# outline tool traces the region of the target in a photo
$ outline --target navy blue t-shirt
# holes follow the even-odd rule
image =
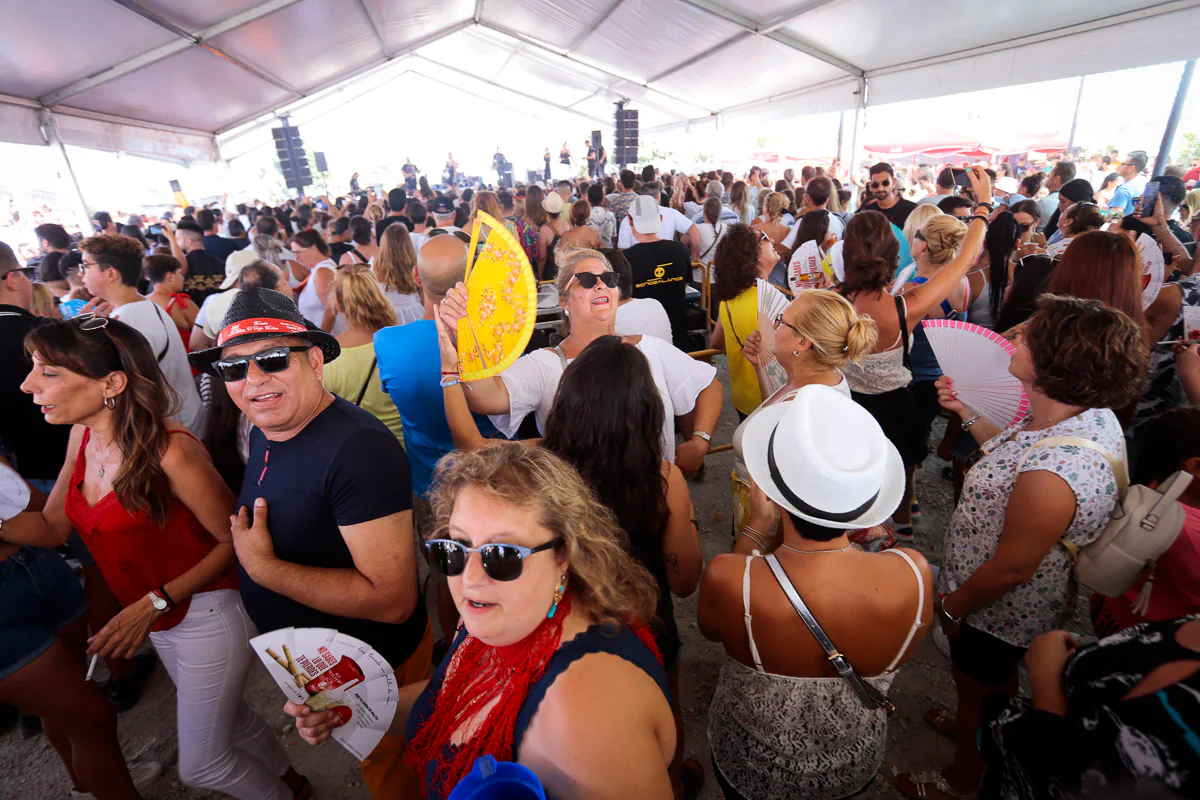
[[[374,416],[341,398],[337,398],[290,441],[269,442],[258,428],[252,430],[249,457],[238,504],[252,511],[255,499],[261,496],[267,500],[269,526],[276,554],[282,560],[307,566],[336,569],[355,566],[338,526],[359,524],[411,509],[412,491],[407,457],[397,438]],[[371,644],[395,669],[420,645],[428,617],[422,599],[408,620],[397,624],[343,617],[316,610],[256,584],[239,565],[240,590],[246,610],[261,633],[289,626],[333,628]]]

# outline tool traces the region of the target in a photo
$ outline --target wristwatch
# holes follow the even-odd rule
[[[694,432],[693,437],[698,437],[702,439],[707,443],[711,444],[711,435],[706,432],[698,430]]]
[[[164,613],[168,610],[170,605],[166,599],[162,597],[154,591],[150,591],[147,595],[155,610]]]

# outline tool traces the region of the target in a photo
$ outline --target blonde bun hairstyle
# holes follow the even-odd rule
[[[877,339],[877,326],[871,318],[859,314],[851,303],[839,294],[826,290],[806,290],[799,295],[792,305],[797,307],[797,319],[795,324],[803,336],[811,341],[813,358],[820,367],[838,369],[849,361],[859,363],[874,350]]]

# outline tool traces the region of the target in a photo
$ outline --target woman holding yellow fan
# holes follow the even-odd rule
[[[569,335],[555,347],[537,350],[520,357],[499,375],[468,382],[467,402],[473,412],[488,414],[499,431],[512,438],[526,414],[535,413],[540,431],[550,410],[560,378],[568,363],[596,338],[614,333],[618,296],[616,274],[600,252],[588,249],[561,250],[557,285]],[[701,468],[723,404],[723,392],[712,365],[695,360],[666,341],[639,336],[625,338],[645,354],[664,405],[663,454],[689,476]],[[437,311],[450,331],[459,331],[458,322],[468,316],[468,288],[461,283],[449,292]],[[688,441],[675,447],[674,419],[683,416],[692,427]]]

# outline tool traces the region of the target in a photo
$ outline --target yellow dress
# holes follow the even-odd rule
[[[373,342],[354,347],[343,348],[338,358],[324,366],[324,387],[353,404],[362,395],[360,407],[377,417],[396,437],[403,445],[403,426],[400,414],[390,396],[382,388],[379,372],[376,362]],[[363,393],[364,383],[367,389]]]
[[[742,353],[742,346],[748,336],[758,328],[758,292],[756,286],[752,286],[732,300],[720,302],[720,320],[724,331],[725,349],[729,371],[733,403],[736,410],[745,415],[750,414],[763,402],[755,368]]]

